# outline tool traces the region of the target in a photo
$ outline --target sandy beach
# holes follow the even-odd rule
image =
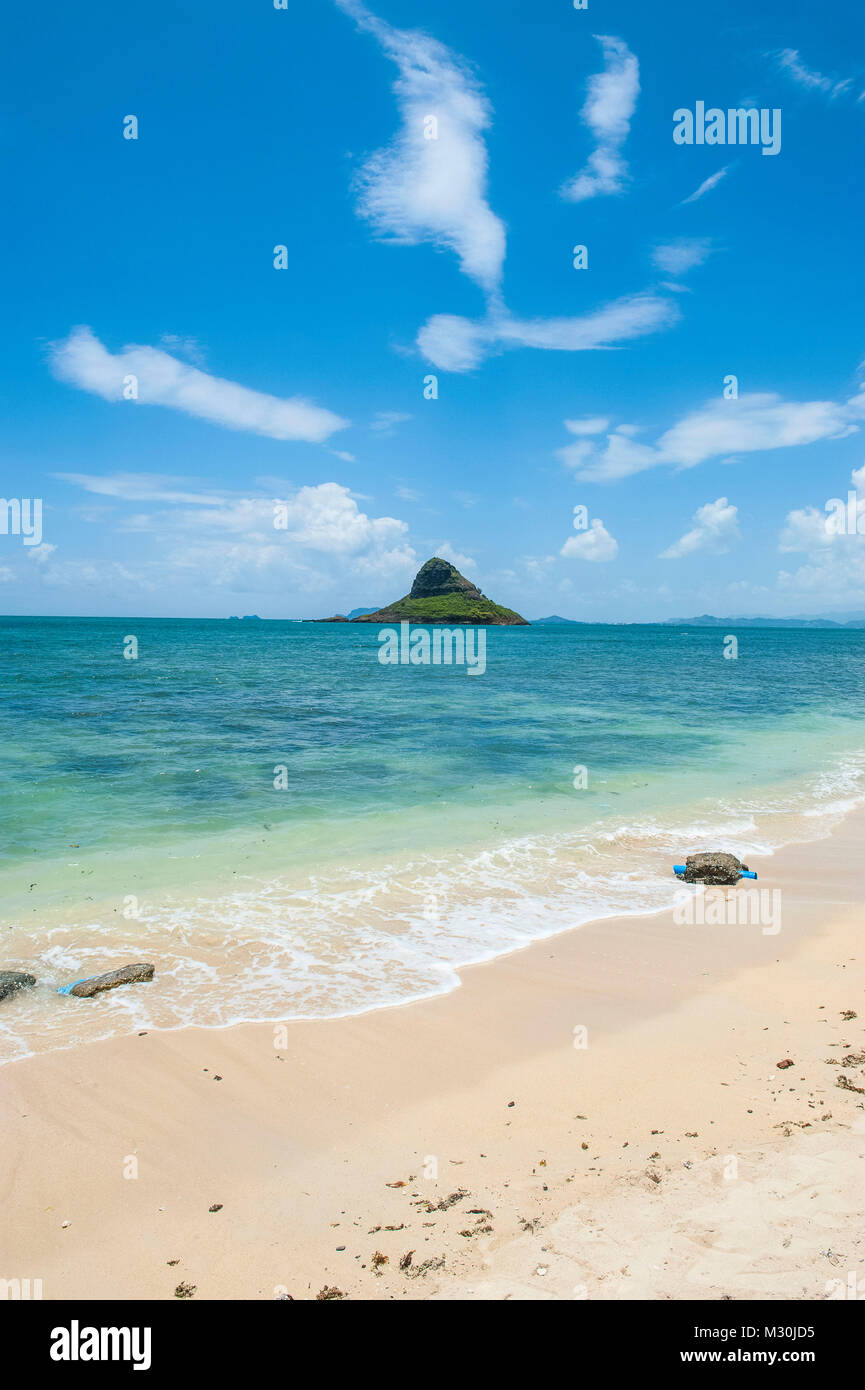
[[[865,1035],[862,836],[865,814],[857,810],[829,837],[754,860],[763,890],[781,889],[782,926],[776,934],[755,925],[681,925],[669,913],[596,922],[464,973],[462,987],[445,997],[335,1021],[146,1033],[12,1062],[0,1070],[2,1122],[0,1277],[42,1279],[44,1298],[171,1299],[192,1289],[194,1299],[314,1299],[336,1290],[353,1299],[825,1299],[855,1278],[864,1290]]]

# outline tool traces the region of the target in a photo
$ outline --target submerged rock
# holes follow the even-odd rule
[[[0,1000],[1,1000],[23,988],[35,985],[36,977],[29,973],[10,971],[0,971]]]
[[[734,885],[738,882],[747,866],[741,863],[736,856],[725,852],[701,852],[687,857],[685,873],[680,876],[685,882],[712,885]]]
[[[104,974],[77,982],[65,991],[71,996],[87,998],[124,984],[153,980],[155,966],[149,963],[138,963],[128,965]]]

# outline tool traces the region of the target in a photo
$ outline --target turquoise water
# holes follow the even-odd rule
[[[333,1015],[453,988],[460,967],[600,915],[659,908],[672,897],[672,856],[719,843],[745,853],[826,832],[862,793],[865,631],[741,629],[738,661],[723,659],[723,629],[593,626],[487,630],[487,671],[471,678],[460,666],[382,666],[375,627],[263,621],[0,619],[2,968],[31,968],[41,986],[2,1005],[0,1059],[137,1027]],[[157,984],[88,1002],[57,1000],[56,984],[139,957],[157,963]],[[138,639],[138,660],[124,660],[124,638]],[[573,787],[576,766],[586,767],[587,786]]]

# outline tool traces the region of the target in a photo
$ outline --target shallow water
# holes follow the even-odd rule
[[[339,1015],[454,988],[461,967],[606,914],[657,910],[673,899],[672,862],[693,849],[722,846],[745,855],[826,833],[865,795],[865,631],[741,629],[738,661],[723,659],[723,629],[592,626],[488,630],[486,672],[472,678],[459,666],[382,666],[375,627],[264,622],[0,619],[0,723],[4,742],[0,799],[3,968],[33,970],[40,985],[0,1004],[0,1060],[138,1028]],[[55,995],[57,985],[139,958],[156,962],[157,982],[82,1001]],[[127,635],[138,637],[138,660],[122,657]],[[580,765],[588,785],[573,786]]]

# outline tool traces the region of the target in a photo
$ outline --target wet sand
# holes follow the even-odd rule
[[[448,996],[341,1020],[134,1035],[14,1062],[0,1069],[2,1124],[0,1278],[42,1279],[44,1298],[173,1298],[179,1285],[193,1286],[195,1299],[313,1298],[330,1288],[354,1298],[828,1298],[853,1275],[865,1293],[865,1017],[863,812],[855,812],[828,838],[750,860],[763,890],[781,889],[782,926],[776,935],[757,924],[678,925],[671,913],[600,921],[464,972],[462,987]]]

